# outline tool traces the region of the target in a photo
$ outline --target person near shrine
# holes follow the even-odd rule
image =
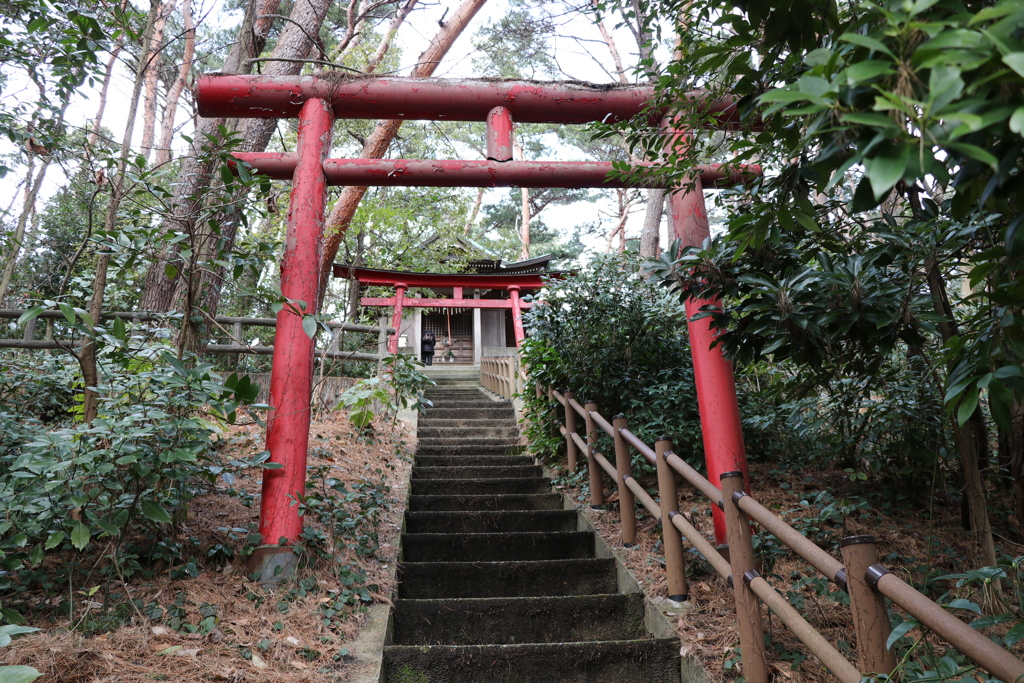
[[[432,365],[436,341],[433,332],[428,330],[422,337],[422,353],[423,363],[428,366]]]

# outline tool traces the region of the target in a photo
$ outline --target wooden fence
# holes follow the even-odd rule
[[[892,651],[886,645],[891,631],[884,598],[889,599],[993,676],[1007,683],[1024,681],[1024,662],[932,601],[878,563],[874,539],[867,535],[849,536],[841,542],[843,561],[837,560],[744,492],[744,481],[742,472],[724,472],[718,485],[709,481],[673,452],[670,440],[660,439],[652,448],[630,432],[625,416],[615,416],[609,423],[592,401],[581,405],[570,391],[560,392],[549,387],[545,393],[564,408],[564,424],[559,428],[566,440],[568,469],[575,470],[580,452],[587,461],[592,506],[604,504],[603,480],[606,475],[618,488],[622,543],[628,546],[636,542],[636,502],[661,525],[669,596],[680,601],[688,596],[683,538],[726,580],[733,590],[741,645],[744,678],[749,683],[768,683],[769,677],[759,600],[843,683],[859,683],[866,675],[892,673],[897,665]],[[855,666],[756,571],[751,535],[751,520],[760,525],[849,595],[856,639],[858,660]],[[678,477],[694,487],[725,514],[728,543],[728,560],[677,511]],[[633,448],[657,468],[658,500],[649,494],[631,475],[631,457]],[[600,429],[614,441],[614,466],[596,447]],[[578,433],[579,420],[583,421],[585,433]],[[539,397],[544,395],[543,387],[537,387]]]
[[[387,334],[395,332],[395,328],[386,326],[386,319],[382,318],[381,324],[374,326],[331,322],[325,323],[332,333],[330,342],[315,351],[318,358],[378,362],[386,355]],[[210,343],[205,348],[206,352],[220,354],[246,354],[273,355],[273,345],[252,345],[244,343],[243,327],[276,327],[276,319],[217,316],[213,320],[223,330],[216,338],[227,339],[228,343]],[[62,311],[44,311],[37,317],[26,322],[24,332],[21,338],[0,339],[0,348],[14,348],[40,350],[53,350],[64,349],[77,342],[71,340],[37,339],[36,323],[38,319],[65,320]],[[339,349],[342,336],[348,332],[378,335],[375,352],[343,351]],[[127,322],[157,322],[167,319],[163,316],[138,312],[112,312],[103,314],[100,319],[109,320],[117,318]],[[26,311],[5,309],[0,311],[0,319],[19,319]]]

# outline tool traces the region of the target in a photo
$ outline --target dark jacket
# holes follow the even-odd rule
[[[435,347],[435,338],[433,334],[428,332],[422,337],[422,352],[424,353],[433,354]]]

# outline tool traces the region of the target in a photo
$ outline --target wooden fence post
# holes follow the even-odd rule
[[[603,505],[605,500],[600,466],[595,459],[593,454],[596,449],[596,442],[598,433],[596,424],[590,413],[599,410],[596,403],[589,401],[584,406],[586,431],[587,457],[589,480],[591,491],[591,507],[598,507]]]
[[[635,497],[631,489],[626,484],[626,480],[631,476],[631,450],[629,445],[621,435],[621,430],[626,429],[628,425],[626,417],[620,414],[613,417],[616,467],[618,479],[616,483],[618,490],[620,510],[621,536],[623,545],[628,548],[634,546],[636,542],[636,518]]]
[[[742,656],[742,671],[747,683],[768,683],[768,670],[765,658],[763,628],[760,616],[760,606],[757,598],[747,583],[757,574],[754,564],[750,525],[746,515],[737,506],[734,498],[744,495],[743,473],[739,471],[722,473],[720,480],[730,554],[732,588],[734,593]]]
[[[563,395],[565,402],[565,422],[567,450],[567,469],[571,472],[576,469],[578,460],[577,453],[577,448],[572,436],[576,431],[576,412],[570,404],[570,400],[574,399],[574,395],[572,391],[566,390]]]
[[[895,655],[885,647],[891,630],[883,597],[869,586],[866,579],[867,569],[878,562],[874,537],[867,535],[855,535],[844,538],[841,543],[847,587],[854,624],[858,657],[858,668],[865,673],[878,673],[889,674],[894,670],[896,663]]]
[[[672,453],[672,444],[668,437],[660,437],[655,444],[660,503],[663,544],[665,554],[669,599],[680,603],[688,598],[688,589],[685,574],[685,557],[680,533],[672,522],[672,517],[678,514],[678,494],[675,473],[665,459],[667,455]]]

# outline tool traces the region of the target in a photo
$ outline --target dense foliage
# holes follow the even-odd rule
[[[584,270],[567,278],[549,280],[543,298],[524,315],[524,323],[531,336],[523,343],[523,363],[529,368],[530,378],[544,386],[573,391],[581,404],[592,399],[607,418],[623,413],[629,420],[635,433],[650,444],[663,435],[672,438],[679,452],[701,461],[702,448],[684,311],[676,299],[655,283],[639,275],[637,257],[626,255],[596,259]],[[551,403],[545,399],[530,399],[530,411],[544,419],[530,423],[531,439],[559,437]]]

